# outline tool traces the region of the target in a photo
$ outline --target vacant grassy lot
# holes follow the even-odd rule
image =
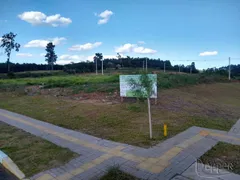
[[[17,78],[29,78],[29,77],[33,78],[49,76],[57,76],[68,75],[68,74],[60,70],[49,71],[45,70],[46,71],[26,71],[22,72],[10,73],[9,75],[4,73],[0,73],[0,79],[4,79]]]
[[[28,78],[6,79],[0,79],[0,88],[2,89],[12,87],[10,88],[15,88],[20,86],[33,85],[44,85],[45,88],[64,87],[71,87],[76,90],[83,90],[87,92],[92,92],[94,88],[97,93],[102,86],[111,86],[111,89],[103,88],[101,91],[106,92],[119,90],[119,75],[98,75],[100,76],[92,75],[67,75],[65,76],[56,76],[36,78]],[[158,88],[162,89],[166,89],[186,86],[187,85],[193,85],[205,83],[222,82],[227,82],[227,77],[216,75],[192,74],[193,75],[185,74],[170,74],[158,73]]]
[[[28,178],[29,177],[39,172],[58,166],[62,165],[67,162],[71,159],[78,156],[69,150],[55,145],[49,142],[18,129],[1,122],[0,123],[0,149],[8,155],[18,166],[25,174]]]
[[[204,164],[208,164],[212,166],[220,166],[217,168],[221,169],[225,169],[229,171],[231,171],[235,173],[240,174],[240,146],[238,145],[234,145],[222,142],[220,142],[202,156],[200,159]]]
[[[102,101],[95,101],[94,98],[99,98],[100,94],[94,94],[93,99],[81,100],[81,96],[77,99],[73,99],[66,97],[57,97],[50,95],[39,95],[29,96],[12,92],[4,92],[0,93],[0,108],[6,109],[26,115],[37,119],[55,124],[64,127],[80,131],[103,138],[135,145],[139,146],[148,147],[155,144],[164,139],[163,134],[163,125],[165,122],[168,126],[168,138],[192,126],[198,126],[223,130],[229,130],[240,116],[240,83],[219,83],[217,84],[206,84],[184,87],[176,89],[160,90],[157,105],[152,104],[153,140],[149,141],[148,124],[148,118],[146,102],[144,103],[132,101],[126,99],[123,104],[119,102],[118,96],[113,100],[118,101],[113,104]],[[105,96],[110,96],[107,92]]]

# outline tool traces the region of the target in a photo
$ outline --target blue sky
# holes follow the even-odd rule
[[[172,64],[182,64],[189,65],[194,59],[196,64],[197,68],[217,67],[227,65],[228,61],[228,57],[240,58],[240,0],[234,0],[130,0],[121,0],[117,1],[109,0],[70,0],[66,1],[62,0],[43,0],[39,1],[31,0],[6,0],[1,2],[0,15],[0,36],[11,31],[18,34],[16,39],[21,45],[20,51],[12,54],[11,61],[20,63],[24,62],[39,63],[45,63],[43,55],[45,51],[44,47],[48,41],[53,41],[56,45],[56,52],[58,56],[57,63],[62,64],[72,62],[78,62],[92,59],[95,52],[101,52],[106,57],[116,57],[117,51],[124,56],[159,58],[163,60],[171,60]],[[0,54],[0,61],[4,62],[6,58],[4,54]],[[235,59],[231,62],[234,64],[240,63],[240,60]]]

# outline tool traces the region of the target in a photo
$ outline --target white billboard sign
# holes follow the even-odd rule
[[[137,86],[133,87],[131,84],[131,81],[133,81],[139,84],[141,75],[120,75],[120,96],[123,97],[138,97],[138,94],[136,93],[137,89],[139,91],[145,92],[145,89],[141,86]],[[148,77],[152,80],[153,84],[153,86],[151,98],[157,98],[157,75],[155,74],[148,74]]]

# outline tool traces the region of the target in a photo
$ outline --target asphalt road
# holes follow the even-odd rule
[[[0,163],[0,180],[16,180],[18,179],[9,172],[4,169]]]

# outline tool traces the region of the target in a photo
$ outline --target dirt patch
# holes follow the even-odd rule
[[[71,100],[76,100],[87,103],[97,104],[101,103],[112,104],[116,104],[120,103],[119,93],[118,92],[110,93],[96,92],[92,93],[88,93],[80,92],[80,93],[67,96],[66,98],[73,99]]]
[[[238,106],[232,106],[228,104],[219,102],[217,98],[219,97],[224,96],[228,97],[228,101],[232,101],[225,91],[224,86],[219,87],[219,85],[202,85],[194,86],[186,88],[185,87],[181,88],[168,90],[164,90],[158,93],[157,105],[155,105],[154,101],[156,100],[152,99],[152,108],[156,110],[162,111],[166,111],[176,113],[185,113],[191,116],[201,116],[219,118],[230,119],[234,119],[239,118],[240,115]],[[99,92],[87,93],[82,91],[75,94],[71,88],[53,88],[47,89],[40,86],[29,86],[25,88],[26,94],[30,96],[38,95],[51,96],[62,98],[66,100],[72,100],[77,101],[83,103],[98,104],[99,105],[104,104],[108,105],[117,104],[121,104],[121,99],[118,91],[112,92]],[[138,100],[135,98],[123,98],[123,103],[136,103]],[[217,96],[214,100],[210,98]],[[220,91],[219,88],[224,89]],[[208,88],[211,89],[209,92]]]
[[[152,101],[152,110],[153,140],[149,140],[147,103],[135,103],[137,98],[124,98],[124,102],[120,103],[119,94],[107,92],[89,93],[78,92],[75,94],[69,94],[61,96],[49,95],[55,90],[51,89],[50,92],[45,89],[47,95],[35,95],[31,96],[21,95],[17,95],[11,92],[0,93],[0,107],[11,111],[19,113],[69,129],[78,130],[85,133],[102,138],[144,147],[149,147],[167,138],[163,136],[163,123],[168,125],[168,137],[171,137],[183,131],[192,126],[197,126],[228,131],[240,116],[240,99],[239,94],[240,88],[239,84],[226,83],[219,84],[203,85],[199,85],[186,88],[182,88],[165,90],[160,90],[158,96],[158,104],[154,105],[154,98]],[[116,102],[116,104],[111,103]]]
[[[80,101],[84,103],[99,104],[103,103],[110,104],[115,104],[120,103],[120,99],[119,94],[118,92],[110,93],[100,92],[96,92],[90,93],[80,92],[76,94],[74,94],[72,89],[70,88],[51,88],[47,89],[42,87],[44,86],[29,86],[25,88],[25,93],[29,96],[35,96],[39,95],[50,96],[67,99]]]
[[[192,116],[197,116],[218,118],[222,118],[227,120],[236,119],[240,118],[240,107],[239,88],[240,88],[239,84],[235,83],[228,84],[224,83],[220,84],[204,85],[198,85],[186,88],[186,87],[175,89],[162,91],[158,101],[159,102],[158,109],[163,110],[167,110],[173,112],[181,112],[186,113]],[[231,88],[231,92],[229,95],[229,88]]]
[[[25,92],[28,96],[41,95],[49,95],[57,97],[62,96],[69,96],[67,95],[72,94],[72,90],[68,88],[54,88],[46,89],[42,86],[29,86],[25,87]]]

